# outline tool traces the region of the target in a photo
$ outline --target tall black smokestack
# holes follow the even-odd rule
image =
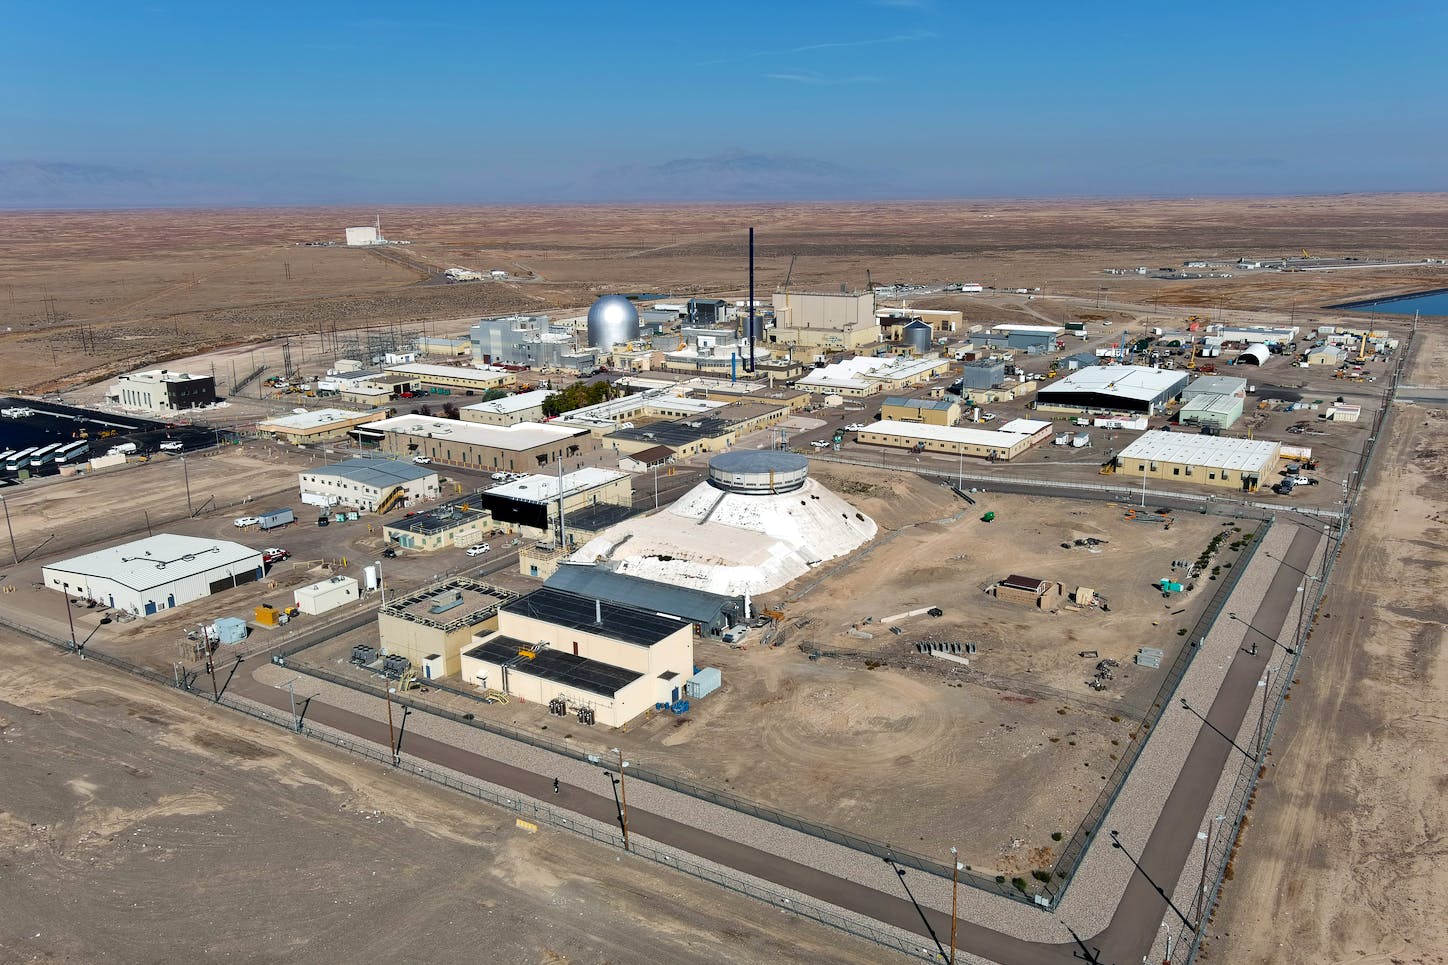
[[[754,261],[754,227],[749,227],[749,284],[748,329],[749,345],[747,371],[752,374],[755,370],[755,333],[756,329],[755,312]]]

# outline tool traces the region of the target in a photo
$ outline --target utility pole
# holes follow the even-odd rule
[[[195,515],[192,505],[192,501],[189,486],[189,472],[185,455],[183,454],[180,458],[183,468],[183,478],[184,482],[189,516],[194,517]]]
[[[299,733],[301,729],[301,722],[297,715],[294,689],[294,685],[298,677],[294,677],[285,682],[285,686],[289,689],[290,706],[292,719],[292,730]]]
[[[620,814],[625,850],[630,850],[625,778],[625,770],[630,762],[624,760],[621,748],[616,747],[611,749],[618,755],[619,769]]]
[[[952,857],[953,871],[950,950],[949,965],[955,965],[957,942],[957,932],[958,886],[959,872],[963,866],[957,860],[957,848],[951,847],[950,852]]]
[[[384,686],[389,732],[389,748],[394,768],[400,764],[400,757],[396,750],[396,738],[391,697],[393,690],[384,674]]]
[[[2,496],[0,496],[0,506],[3,506],[9,539],[12,550],[13,561],[16,566],[19,563],[18,552],[13,532],[13,528],[8,508],[8,501]]]
[[[77,653],[78,649],[71,610],[71,603],[68,583],[61,583],[64,591],[65,603],[71,642],[71,653]]]

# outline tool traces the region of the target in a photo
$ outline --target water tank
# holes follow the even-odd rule
[[[708,464],[708,482],[715,487],[729,492],[752,495],[775,494],[793,491],[802,487],[808,475],[809,461],[801,455],[774,450],[734,450],[711,457]]]
[[[376,591],[378,588],[378,567],[374,565],[369,565],[364,568],[364,586],[367,591]]]
[[[915,320],[907,324],[902,331],[901,342],[919,354],[925,354],[930,351],[933,340],[933,330],[931,326],[923,321]]]
[[[589,310],[587,318],[587,340],[589,347],[608,349],[615,345],[627,343],[639,338],[639,317],[636,307],[626,298],[620,295],[607,295],[598,299]]]

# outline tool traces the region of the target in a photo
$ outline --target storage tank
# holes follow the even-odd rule
[[[933,328],[928,324],[919,320],[914,320],[903,327],[901,338],[901,342],[919,354],[927,354],[931,349],[933,338]]]
[[[607,295],[598,299],[589,310],[587,318],[587,342],[590,347],[608,349],[615,345],[627,343],[639,338],[639,317],[636,307],[626,298],[620,295]]]
[[[367,591],[376,591],[379,585],[378,578],[378,567],[375,565],[369,565],[364,568],[364,586]]]

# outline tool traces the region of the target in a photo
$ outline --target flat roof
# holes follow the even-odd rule
[[[1244,393],[1248,384],[1248,379],[1229,376],[1211,375],[1194,378],[1189,384],[1187,388],[1196,393],[1230,395],[1240,392]]]
[[[429,510],[400,517],[384,523],[384,528],[419,534],[430,535],[450,530],[471,522],[490,511],[482,506],[487,491],[480,490],[472,493],[455,497]]]
[[[1195,466],[1243,471],[1265,471],[1271,468],[1280,454],[1280,443],[1275,441],[1201,435],[1153,430],[1145,433],[1120,452],[1118,460],[1155,461],[1188,464]]]
[[[997,431],[1001,432],[1031,435],[1051,427],[1052,423],[1045,420],[1035,420],[1023,418],[1016,418],[1005,423],[998,427]]]
[[[920,440],[940,441],[971,445],[993,446],[1009,448],[1027,439],[1030,434],[952,426],[943,426],[887,420],[882,420],[871,424],[861,431],[893,435]]]
[[[892,396],[885,399],[882,405],[941,411],[945,411],[960,403],[958,399],[954,401],[942,399],[915,399],[904,397]]]
[[[783,474],[808,471],[809,461],[804,455],[777,450],[760,450],[736,449],[714,455],[708,461],[709,469],[722,472],[766,474],[772,472]]]
[[[727,610],[742,616],[744,603],[741,597],[717,594],[694,588],[659,582],[606,569],[590,564],[565,562],[545,582],[545,586],[651,610],[664,612],[692,622],[709,623]]]
[[[1096,393],[1149,402],[1185,378],[1185,374],[1175,370],[1162,370],[1144,366],[1111,365],[1080,368],[1040,390],[1041,395],[1075,392]]]
[[[559,500],[561,489],[565,498],[628,477],[626,472],[592,467],[587,467],[562,475],[561,484],[559,477],[545,474],[533,474],[486,490],[490,496],[507,498],[523,502],[540,503]]]
[[[512,413],[541,406],[545,400],[554,394],[552,390],[540,389],[512,395],[489,401],[477,403],[462,407],[466,410],[481,411],[501,414]]]
[[[502,376],[507,376],[515,374],[507,369],[490,366],[454,366],[426,363],[400,363],[386,366],[386,372],[422,376],[431,375],[454,378],[471,376],[481,379],[492,379]]]
[[[299,475],[329,476],[346,479],[363,485],[381,488],[419,480],[435,475],[433,470],[412,463],[376,457],[356,457],[337,464],[308,469]]]
[[[662,462],[674,456],[674,450],[664,445],[657,445],[639,451],[625,457],[625,458],[648,465],[657,462]]]
[[[298,413],[265,420],[257,424],[259,429],[274,428],[299,430],[321,428],[335,424],[365,419],[378,414],[330,408]]]
[[[153,536],[49,564],[42,569],[113,581],[136,591],[148,590],[232,564],[261,565],[260,552],[235,542],[172,534],[158,534]]]
[[[390,601],[379,613],[384,615],[448,632],[477,625],[495,614],[507,603],[517,597],[517,593],[465,578],[455,578],[427,586]]]
[[[585,435],[589,432],[585,428],[528,422],[523,422],[508,426],[498,426],[420,415],[402,415],[377,421],[368,425],[371,430],[418,436],[470,445],[477,445],[516,451],[525,450]]]
[[[1014,332],[1042,334],[1060,334],[1065,332],[1064,326],[1048,325],[1041,325],[1010,323],[994,325],[991,330],[1009,333]]]
[[[641,673],[551,648],[536,652],[532,658],[520,657],[521,651],[533,647],[530,643],[502,635],[497,635],[465,652],[466,656],[499,665],[508,665],[509,672],[535,677],[607,698],[612,698],[625,687],[641,678]]]
[[[689,624],[678,618],[611,601],[603,601],[580,594],[545,586],[507,605],[504,611],[555,625],[584,631],[627,643],[648,647],[660,642]],[[601,613],[602,622],[595,619]]]

